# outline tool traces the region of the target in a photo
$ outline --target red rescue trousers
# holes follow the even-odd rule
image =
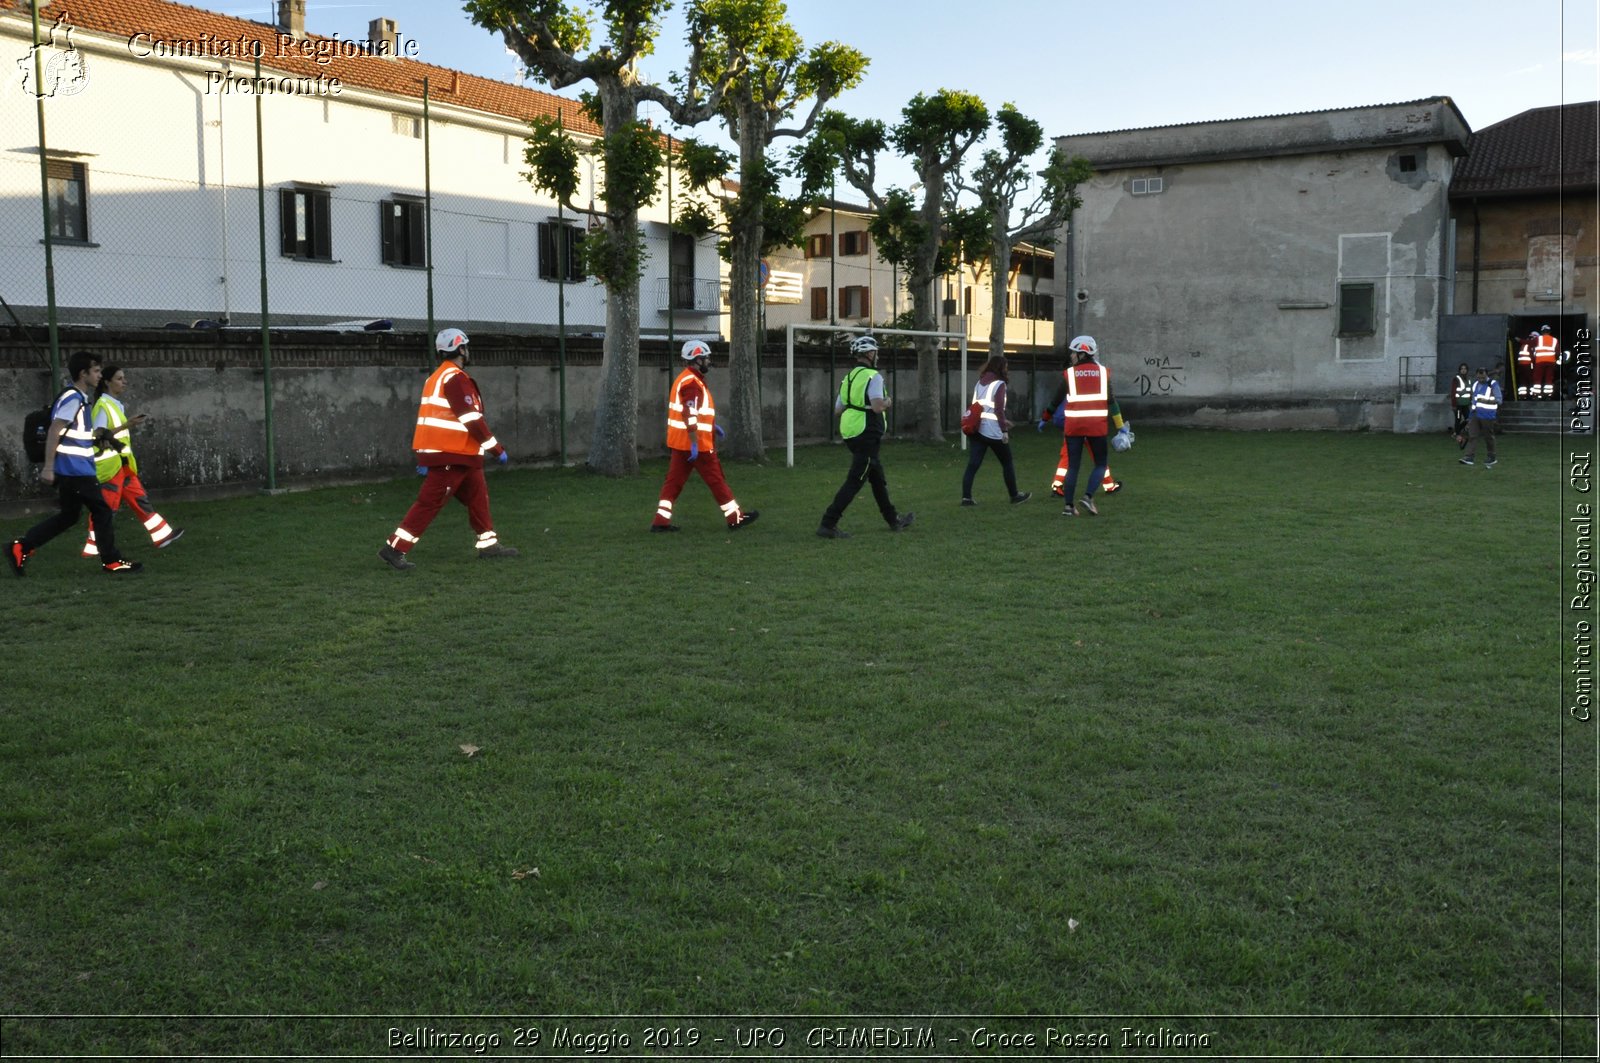
[[[481,466],[451,465],[430,467],[416,500],[388,542],[389,546],[403,554],[410,551],[452,495],[467,508],[470,526],[477,534],[476,547],[481,550],[499,542],[492,523],[487,485]]]
[[[164,546],[174,533],[166,521],[151,508],[146,492],[138,476],[125,464],[112,478],[101,485],[102,495],[109,508],[116,512],[125,500],[157,547]],[[88,537],[81,553],[84,557],[100,555],[92,517],[89,522]]]
[[[729,526],[737,524],[742,514],[731,489],[726,482],[716,453],[701,453],[694,462],[689,462],[689,451],[670,448],[670,462],[667,476],[662,488],[652,526],[664,526],[672,523],[673,505],[687,481],[691,472],[697,472],[710,489]]]

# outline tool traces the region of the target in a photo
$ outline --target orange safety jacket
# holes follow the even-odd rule
[[[715,410],[712,395],[703,378],[691,366],[683,370],[674,380],[669,393],[666,444],[669,449],[687,451],[697,441],[699,453],[715,453]]]
[[[1524,341],[1518,350],[1516,356],[1516,360],[1519,365],[1526,366],[1531,366],[1533,361],[1532,345],[1528,342]]]
[[[459,366],[447,359],[429,377],[423,386],[413,441],[413,449],[423,464],[438,464],[443,457],[464,457],[471,460],[455,464],[481,464],[483,453],[498,450],[500,445],[483,421],[482,402],[475,385]],[[465,378],[467,409],[458,413],[445,394],[446,385],[458,376]]]
[[[1538,339],[1533,352],[1533,359],[1535,364],[1555,364],[1558,359],[1558,346],[1556,338],[1549,334],[1542,334]]]
[[[1066,387],[1064,419],[1064,436],[1103,436],[1109,433],[1109,372],[1107,368],[1091,361],[1078,364],[1063,371]]]

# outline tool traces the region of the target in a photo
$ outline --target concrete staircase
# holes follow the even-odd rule
[[[1504,404],[1499,411],[1500,431],[1508,433],[1559,434],[1563,424],[1571,413],[1572,401],[1538,400],[1513,400]]]

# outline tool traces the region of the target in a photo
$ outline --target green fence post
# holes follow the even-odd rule
[[[61,383],[60,376],[59,343],[53,257],[53,227],[50,204],[46,131],[43,85],[43,63],[39,32],[39,2],[31,3],[32,20],[34,75],[32,86],[36,101],[37,132],[40,163],[41,201],[43,217],[48,341],[50,368],[50,379],[47,387],[52,396]]]
[[[431,145],[430,90],[429,78],[425,76],[423,80],[423,117],[426,253],[426,287],[427,331],[424,343],[431,344],[436,331],[434,297],[434,281],[431,180]]]

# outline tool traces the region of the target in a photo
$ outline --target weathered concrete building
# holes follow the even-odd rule
[[[1456,162],[1465,152],[1471,130],[1449,97],[1403,103],[1058,137],[1059,147],[1094,164],[1095,175],[1079,189],[1083,202],[1061,237],[1066,262],[1056,270],[1063,288],[1057,335],[1094,334],[1106,356],[1119,397],[1138,418],[1235,427],[1394,427],[1402,376],[1433,379],[1439,318],[1448,304],[1449,187]]]

